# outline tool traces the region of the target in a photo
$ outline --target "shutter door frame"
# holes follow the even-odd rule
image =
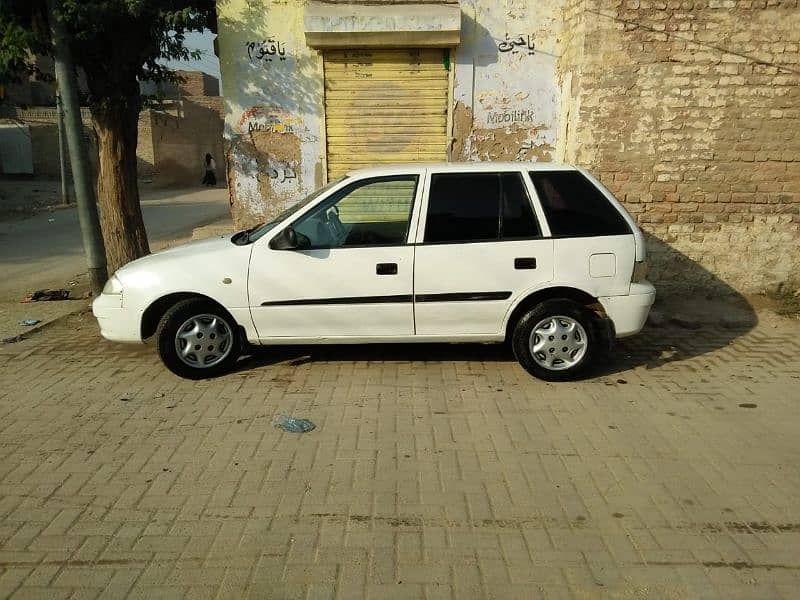
[[[322,51],[323,77],[323,108],[324,175],[326,182],[354,169],[389,164],[443,162],[449,160],[453,124],[452,109],[454,71],[446,53],[453,54],[450,48],[385,48],[369,48],[327,49]],[[386,127],[395,129],[391,135],[386,134]],[[353,147],[361,150],[353,155]]]

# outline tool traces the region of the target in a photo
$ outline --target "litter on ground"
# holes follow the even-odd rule
[[[315,424],[309,420],[305,419],[299,419],[280,414],[273,422],[273,426],[287,432],[296,433],[303,433],[311,431],[315,428]]]

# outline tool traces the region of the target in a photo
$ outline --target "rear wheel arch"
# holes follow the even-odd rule
[[[154,335],[161,320],[168,310],[176,304],[184,300],[191,299],[203,300],[213,303],[231,319],[234,324],[236,321],[225,308],[222,304],[212,298],[202,294],[193,292],[176,292],[161,297],[153,301],[144,311],[141,319],[140,328],[141,339],[144,340]]]
[[[505,339],[510,340],[517,323],[529,311],[536,306],[547,300],[562,299],[570,300],[595,312],[599,312],[603,310],[598,298],[585,291],[578,288],[567,286],[555,286],[537,290],[526,296],[514,306],[506,322],[505,333]]]

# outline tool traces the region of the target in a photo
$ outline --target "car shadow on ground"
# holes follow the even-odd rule
[[[509,343],[485,344],[468,343],[454,344],[412,344],[319,345],[255,347],[250,354],[239,361],[234,371],[243,372],[285,363],[292,367],[312,363],[353,362],[409,363],[482,362],[515,363],[516,359]],[[585,374],[584,378],[612,375],[640,367],[655,369],[671,363],[678,362],[723,348],[752,328],[741,326],[729,328],[702,326],[689,328],[670,324],[663,327],[647,326],[638,336],[618,340],[610,356],[599,357],[594,367]]]
[[[648,235],[648,252],[656,258],[654,276],[658,297],[647,325],[638,335],[618,340],[611,355],[600,357],[593,368],[585,374],[585,378],[612,375],[636,368],[653,369],[706,354],[725,347],[754,328],[759,323],[755,311],[742,295],[694,261],[656,238]],[[235,370],[243,371],[284,363],[294,366],[320,362],[516,362],[510,344],[454,344],[376,344],[279,346],[254,348],[251,354],[240,361]]]

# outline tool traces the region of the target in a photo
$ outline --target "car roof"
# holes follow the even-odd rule
[[[421,169],[430,169],[438,171],[476,172],[491,171],[518,171],[522,169],[534,171],[552,171],[577,170],[574,165],[561,163],[547,162],[440,162],[438,163],[414,163],[385,165],[348,171],[346,175],[359,177],[372,175],[376,176],[400,174],[417,171]]]

